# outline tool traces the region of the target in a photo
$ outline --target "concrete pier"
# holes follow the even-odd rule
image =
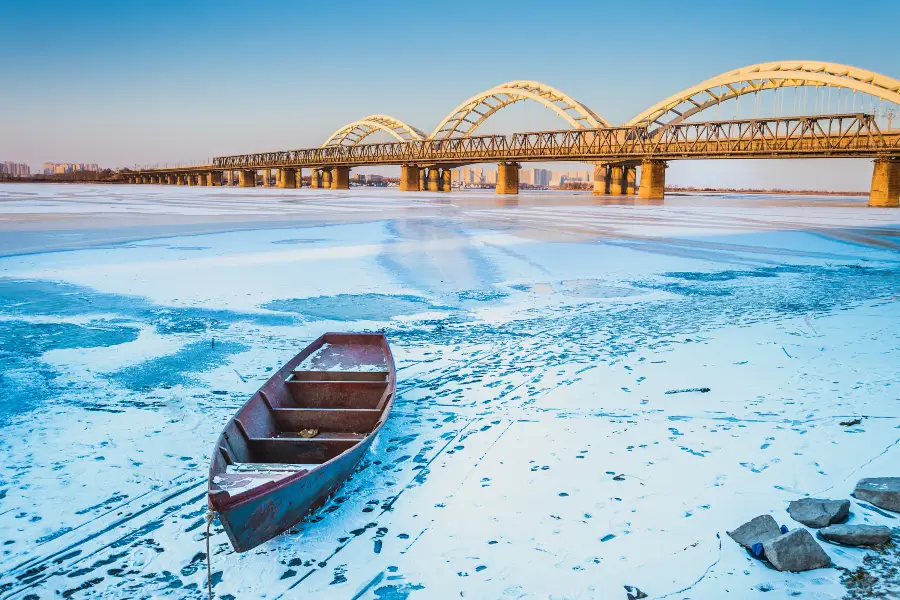
[[[440,191],[440,181],[441,183],[440,174],[438,168],[433,166],[428,168],[428,191]]]
[[[279,188],[297,188],[296,179],[296,171],[292,168],[280,168],[277,170],[278,176],[277,174],[276,186]]]
[[[872,207],[900,207],[900,160],[892,159],[876,159],[874,163],[873,175],[868,205]]]
[[[271,169],[262,169],[262,187],[272,187],[271,178]]]
[[[321,169],[311,169],[310,180],[310,187],[314,189],[318,189],[321,187],[321,183],[322,173]]]
[[[256,187],[256,170],[243,170],[239,172],[239,187]]]
[[[415,165],[401,165],[401,171],[399,187],[400,191],[419,191],[419,167]]]
[[[325,189],[331,189],[332,185],[332,174],[331,169],[323,169],[321,179],[321,187]]]
[[[626,166],[623,168],[624,174],[624,191],[625,195],[634,195],[636,190],[637,166]]]
[[[342,166],[332,168],[331,181],[331,189],[339,189],[346,190],[350,188],[350,167]]]
[[[598,164],[594,166],[593,181],[593,195],[607,195],[609,182],[609,169],[607,164]]]
[[[295,178],[295,188],[302,188],[303,186],[302,180],[303,172],[302,168],[294,168]]]
[[[624,169],[622,165],[611,166],[610,172],[609,189],[609,195],[623,195],[625,190],[624,179]]]
[[[666,162],[661,160],[649,159],[641,161],[641,175],[640,186],[638,192],[638,197],[644,199],[661,199],[664,197],[665,185],[665,176]]]
[[[206,186],[222,186],[222,172],[218,171],[209,171],[206,176]]]
[[[452,172],[450,168],[446,168],[442,170],[441,178],[442,177],[441,191],[446,192],[450,192],[452,189]]]
[[[419,191],[427,191],[427,171],[425,167],[418,167],[418,176],[419,188],[418,186]]]
[[[518,194],[519,172],[520,164],[511,162],[502,162],[498,164],[498,177],[496,187],[496,194]]]
[[[202,186],[207,186],[208,184],[207,173],[201,173],[197,175],[197,185]]]

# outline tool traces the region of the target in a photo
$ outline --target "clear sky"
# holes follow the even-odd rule
[[[514,79],[538,80],[565,91],[616,124],[664,97],[721,72],[763,61],[806,59],[845,63],[900,78],[896,33],[900,4],[893,0],[853,3],[831,0],[731,2],[612,2],[571,0],[567,2],[360,2],[354,1],[257,3],[217,1],[4,2],[0,53],[4,58],[0,79],[0,160],[25,161],[38,168],[43,161],[97,162],[105,166],[203,161],[215,155],[320,145],[331,132],[347,122],[375,112],[394,115],[427,132],[462,100],[494,85]],[[866,189],[871,166],[865,161],[814,161],[792,176],[790,163],[722,161],[679,164],[672,172],[678,183],[779,185]],[[527,125],[561,128],[566,125],[544,108],[536,107],[512,111],[493,125],[511,131]]]

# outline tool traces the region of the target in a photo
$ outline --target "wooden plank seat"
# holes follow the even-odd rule
[[[363,433],[337,432],[319,432],[314,438],[304,438],[299,432],[280,432],[277,438],[302,439],[317,441],[326,440],[337,440],[350,441],[355,440],[357,441],[365,438],[367,434]]]
[[[293,400],[298,408],[362,409],[373,409],[377,408],[388,383],[384,381],[300,381],[289,380],[285,382]]]
[[[388,376],[388,371],[324,371],[294,370],[290,380],[297,381],[386,381]]]
[[[250,438],[247,444],[254,463],[314,464],[321,464],[348,450],[359,442],[361,438],[345,439],[330,439],[287,437],[277,437],[273,438]]]
[[[317,429],[321,432],[337,432],[360,433],[371,432],[376,426],[382,415],[382,411],[375,409],[281,408],[274,408],[271,412],[279,429],[288,432],[295,432],[304,429]]]

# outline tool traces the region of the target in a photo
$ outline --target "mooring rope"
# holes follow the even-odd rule
[[[213,510],[208,508],[206,514],[206,551],[207,573],[207,579],[209,600],[213,600],[214,596],[213,595],[211,579],[212,574],[211,571],[210,530],[212,524],[216,518],[216,514]]]

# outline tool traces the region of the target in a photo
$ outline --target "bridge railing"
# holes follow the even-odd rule
[[[741,156],[763,157],[767,156],[900,155],[900,132],[881,132],[873,115],[853,113],[817,116],[784,117],[702,122],[684,122],[651,130],[645,125],[596,129],[548,131],[429,140],[337,146],[219,157],[212,162],[215,168],[230,169],[299,166],[454,163],[465,164],[494,161],[559,160],[640,160],[644,158],[715,158]]]

